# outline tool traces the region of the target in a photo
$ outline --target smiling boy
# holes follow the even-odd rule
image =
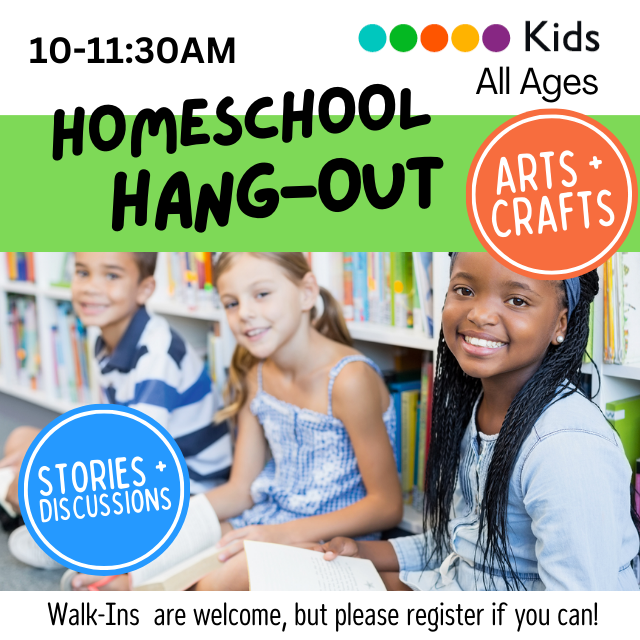
[[[74,311],[85,326],[99,326],[101,334],[96,343],[95,352],[100,371],[99,382],[107,402],[137,409],[155,419],[168,430],[182,451],[189,471],[192,493],[200,493],[228,480],[232,458],[231,441],[227,423],[213,424],[213,416],[217,408],[207,370],[199,356],[169,325],[165,319],[147,314],[145,305],[155,290],[154,272],[158,253],[110,252],[97,253],[77,252],[75,256],[75,269],[71,288]],[[22,561],[38,566],[48,565],[43,554],[31,539],[25,527],[20,527],[10,537],[10,549]],[[28,427],[19,429],[9,438],[6,454],[16,453],[9,450],[19,439],[22,456],[39,431]]]
[[[215,426],[212,421],[216,408],[210,378],[199,356],[169,325],[163,318],[149,315],[144,306],[155,289],[154,271],[157,253],[129,253],[125,252],[97,253],[78,252],[72,284],[72,299],[75,312],[85,326],[98,326],[101,331],[95,351],[100,370],[100,385],[109,403],[125,405],[139,410],[155,419],[166,428],[176,441],[186,460],[191,482],[191,493],[199,493],[220,484],[228,478],[232,458],[230,436],[226,422]]]

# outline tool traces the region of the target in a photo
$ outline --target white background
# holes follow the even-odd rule
[[[223,637],[227,640],[252,637],[284,639],[343,638],[378,638],[388,640],[399,637],[406,638],[476,638],[509,639],[518,638],[591,639],[637,637],[638,595],[605,593],[507,593],[362,593],[312,592],[296,593],[256,592],[243,594],[233,593],[96,593],[33,593],[28,595],[12,592],[3,595],[0,604],[3,638],[33,637],[36,632],[47,638],[87,637],[88,632],[92,638],[212,638]],[[81,601],[108,613],[106,602],[116,602],[115,608],[139,608],[140,625],[127,627],[103,626],[107,618],[99,619],[102,625],[81,629],[50,625],[47,602],[69,603],[69,607],[80,607]],[[229,607],[248,608],[278,608],[287,624],[285,631],[280,627],[197,627],[193,617],[193,608],[221,608],[225,600]],[[406,625],[407,609],[439,607],[442,602],[447,607],[484,608],[480,626],[444,626],[436,632],[429,632],[427,626]],[[400,625],[392,627],[343,627],[336,633],[333,612],[338,608],[345,608],[350,600],[352,607],[398,609]],[[598,602],[598,626],[573,627],[557,625],[557,614],[560,609],[591,608]],[[324,603],[328,610],[326,627],[294,627],[294,610],[296,601],[300,607],[316,609]],[[523,627],[518,634],[514,608],[550,610],[550,626]],[[185,626],[158,627],[154,625],[155,609],[160,608],[185,608]],[[491,624],[492,603],[507,602],[503,625],[499,627]]]
[[[514,114],[537,108],[560,107],[594,115],[639,113],[640,93],[637,77],[639,3],[635,0],[581,1],[539,0],[535,2],[460,0],[436,3],[392,0],[374,1],[326,0],[317,3],[286,0],[258,1],[154,1],[113,0],[106,2],[40,1],[4,3],[0,44],[2,79],[0,114],[52,114],[58,107],[68,112],[81,105],[89,112],[101,104],[114,104],[130,115],[143,108],[167,106],[178,113],[185,98],[207,98],[212,114],[218,101],[229,94],[236,100],[231,113],[242,114],[254,99],[270,95],[275,103],[270,113],[281,113],[282,95],[291,89],[301,103],[303,90],[312,87],[318,96],[330,86],[345,86],[356,95],[369,84],[384,83],[397,93],[406,86],[413,91],[413,110],[435,114]],[[381,25],[388,34],[395,25],[406,22],[419,32],[430,23],[442,24],[450,35],[457,25],[468,22],[481,32],[492,23],[504,24],[511,33],[511,43],[503,53],[491,53],[480,43],[474,52],[460,53],[449,43],[444,52],[428,53],[419,42],[413,51],[399,54],[388,44],[378,53],[366,53],[357,42],[360,29],[371,22]],[[87,64],[90,50],[86,40],[100,36],[103,58],[107,52],[106,39],[119,36],[121,57],[126,57],[125,44],[145,35],[155,40],[172,36],[183,49],[189,36],[197,37],[202,47],[210,35],[223,45],[227,37],[235,37],[236,60],[234,64],[161,63]],[[567,96],[550,105],[530,89],[522,96],[518,94],[528,67],[534,67],[540,83],[547,74],[595,75],[599,89],[596,95]],[[577,20],[582,20],[583,37],[588,30],[599,31],[597,52],[544,52],[534,44],[532,52],[525,52],[525,20],[536,26],[541,19],[549,22],[539,34],[547,43],[552,42],[553,22],[559,22],[561,32],[575,29]],[[66,64],[29,64],[36,48],[28,41],[41,36],[46,45],[57,36],[67,37],[73,47],[86,47],[87,54],[74,54]],[[499,96],[486,91],[475,95],[484,67],[497,68],[511,66],[511,96]]]
[[[367,85],[380,82],[393,88],[396,95],[406,86],[413,91],[413,113],[447,114],[514,114],[537,108],[559,107],[591,114],[638,114],[640,90],[637,80],[639,2],[581,1],[496,2],[459,0],[447,3],[327,0],[317,3],[296,1],[226,2],[163,1],[147,2],[113,0],[103,3],[82,1],[6,2],[2,17],[0,115],[50,115],[60,107],[68,113],[80,105],[89,112],[101,104],[114,104],[130,115],[146,107],[168,106],[177,113],[186,98],[207,98],[212,114],[218,101],[229,94],[236,100],[231,112],[241,114],[254,99],[270,95],[276,102],[270,113],[280,113],[283,93],[291,89],[301,101],[303,89],[313,88],[317,97],[330,86],[347,86],[356,96]],[[9,592],[0,597],[1,636],[7,638],[28,637],[39,631],[50,637],[69,637],[68,628],[51,628],[45,603],[65,600],[71,603],[116,601],[118,606],[139,607],[142,621],[138,627],[92,627],[92,637],[176,636],[175,626],[156,629],[152,623],[154,609],[159,606],[187,608],[188,622],[180,635],[232,636],[299,637],[290,617],[295,600],[313,608],[323,602],[330,607],[345,606],[347,594],[161,594],[65,594]],[[542,632],[565,638],[629,637],[638,631],[638,594],[388,594],[348,594],[350,600],[361,607],[432,607],[439,603],[490,608],[492,602],[507,601],[511,607],[589,607],[599,602],[598,627],[545,627],[522,630],[519,636],[539,638]],[[450,34],[459,23],[472,23],[480,32],[493,22],[505,25],[511,33],[511,44],[505,52],[494,54],[480,46],[470,53],[460,53],[449,44],[443,53],[429,54],[418,44],[412,52],[398,53],[388,45],[375,55],[361,50],[357,39],[360,29],[368,23],[379,23],[388,33],[397,23],[410,23],[419,33],[427,24],[440,23]],[[98,35],[102,40],[102,56],[106,55],[106,39],[119,36],[121,57],[128,55],[123,45],[145,35],[155,41],[170,35],[183,46],[191,35],[202,43],[211,35],[222,45],[227,37],[235,36],[236,64],[153,64],[90,65],[85,62],[90,50],[85,41]],[[219,606],[224,599],[238,606],[279,606],[290,624],[286,632],[243,629],[195,628],[189,613],[194,606]],[[549,21],[543,32],[549,42],[554,20],[564,30],[575,29],[577,19],[582,20],[583,31],[598,30],[598,52],[524,52],[525,19],[535,24],[544,19]],[[527,67],[534,67],[540,81],[546,74],[596,75],[599,92],[593,96],[569,96],[549,105],[533,92],[517,95]],[[46,43],[59,35],[69,39],[73,47],[86,46],[87,55],[75,55],[65,64],[29,64],[35,48],[28,42],[39,35]],[[512,96],[474,95],[485,66],[496,70],[501,65],[511,66]],[[340,637],[362,637],[363,632],[380,638],[429,636],[425,627],[356,628],[339,632]],[[514,638],[515,618],[509,615],[503,627],[445,628],[437,633],[449,637],[472,633],[475,637]],[[305,628],[305,637],[326,637],[332,628]]]

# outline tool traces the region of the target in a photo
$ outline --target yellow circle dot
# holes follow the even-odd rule
[[[400,281],[395,281],[394,284],[394,292],[399,294],[403,293],[403,283]]]
[[[451,37],[451,42],[456,49],[462,52],[469,52],[476,48],[479,42],[479,34],[475,27],[467,24],[463,24],[456,27],[453,31]]]

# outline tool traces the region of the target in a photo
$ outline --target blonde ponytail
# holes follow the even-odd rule
[[[232,358],[227,381],[223,394],[225,407],[216,413],[214,420],[218,422],[235,417],[247,400],[248,394],[247,376],[250,370],[258,363],[258,359],[251,355],[246,348],[237,345]],[[323,311],[319,318],[315,307],[311,310],[310,318],[312,325],[319,333],[332,340],[350,346],[352,342],[340,305],[327,289],[320,287],[320,294],[323,304]],[[311,269],[303,253],[299,252],[249,252],[253,256],[271,261],[283,268],[287,277],[297,285]],[[215,267],[215,285],[221,275],[230,268],[235,258],[240,254],[236,252],[225,252],[220,255]]]
[[[323,335],[337,342],[344,344],[348,346],[352,346],[353,342],[349,332],[342,312],[342,308],[331,293],[323,287],[320,287],[320,294],[323,304],[323,313],[319,318],[315,319],[316,309],[312,309],[311,316],[312,323],[316,330]]]

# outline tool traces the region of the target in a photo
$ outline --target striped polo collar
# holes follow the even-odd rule
[[[144,306],[141,306],[135,314],[121,339],[111,355],[107,357],[107,361],[100,371],[104,374],[115,369],[125,373],[130,371],[135,366],[140,354],[137,353],[137,345],[150,317]],[[96,339],[95,351],[95,355],[99,362],[102,355],[103,358],[106,345],[101,335]]]

